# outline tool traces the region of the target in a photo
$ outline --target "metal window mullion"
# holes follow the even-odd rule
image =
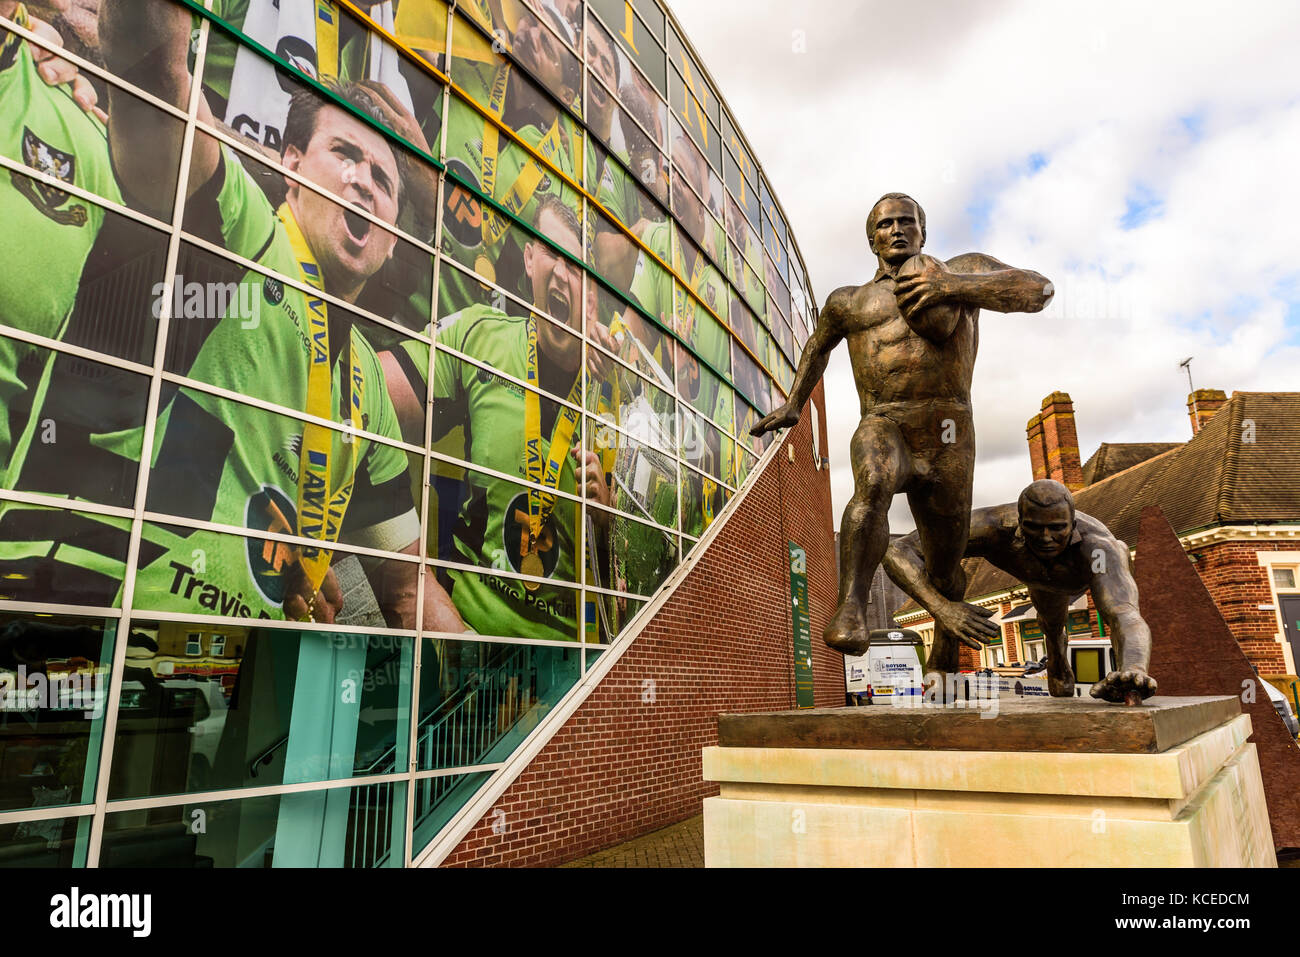
[[[179,163],[164,277],[164,298],[159,311],[153,364],[136,485],[135,510],[130,534],[122,592],[122,616],[115,642],[104,725],[103,747],[98,766],[94,815],[87,849],[86,868],[98,868],[107,811],[109,782],[112,772],[121,687],[131,625],[134,590],[150,470],[148,466],[154,442],[162,383],[162,370],[171,316],[172,291],[179,252],[181,228],[185,210],[198,107],[203,95],[202,77],[206,54],[209,24],[205,19],[200,25]]]
[[[438,157],[445,167],[439,172],[433,248],[433,272],[430,302],[429,331],[430,346],[426,370],[425,423],[424,446],[421,452],[421,531],[417,546],[421,561],[418,579],[417,626],[412,668],[411,697],[407,761],[404,783],[407,797],[404,808],[403,851],[403,867],[410,867],[414,852],[415,807],[418,795],[418,785],[414,776],[419,764],[418,750],[421,718],[420,709],[420,685],[425,645],[424,630],[424,600],[430,568],[426,560],[430,515],[430,482],[433,411],[437,342],[436,328],[438,311],[442,258],[438,251],[441,247],[442,215],[446,185],[445,156],[449,86],[444,82],[442,97],[442,120],[439,131]],[[447,47],[446,64],[449,68],[452,11],[449,4],[445,43]]]
[[[353,212],[388,232],[432,255],[435,250],[426,243],[399,227],[396,222],[389,224],[363,208],[349,206],[340,197],[299,173],[284,167],[282,162],[274,159],[252,145],[247,141],[233,135],[225,130],[199,121],[198,126],[199,131],[249,157],[258,163],[271,169],[277,174],[293,180],[301,186],[335,204],[348,207],[348,211]]]
[[[250,408],[326,428],[334,432],[355,437],[358,441],[362,440],[399,449],[406,452],[421,452],[420,448],[406,442],[320,417],[307,412],[280,405],[223,387],[163,370],[160,374],[164,381]]]
[[[187,114],[173,105],[167,103],[152,93],[132,83],[102,67],[61,46],[55,46],[51,41],[19,25],[10,19],[0,16],[0,24],[7,30],[46,50],[59,59],[65,60],[75,65],[79,73],[92,75],[109,84],[118,87],[147,102],[176,119],[184,121]]]
[[[581,499],[580,494],[565,492],[558,489],[550,489],[540,483],[499,471],[490,467],[430,450],[431,461],[440,462],[488,476],[503,480],[522,488],[546,492],[577,504]],[[492,569],[495,575],[498,570]]]
[[[327,291],[310,286],[302,278],[279,273],[267,266],[184,230],[183,225],[178,227],[181,239],[188,245],[200,249],[209,254],[235,263],[247,271],[270,277],[306,295],[324,300],[328,304],[395,331],[408,338],[419,339],[419,335],[413,335],[410,330],[390,318],[386,318],[348,302]]]

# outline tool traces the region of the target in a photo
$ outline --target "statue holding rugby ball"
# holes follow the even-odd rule
[[[838,288],[828,297],[804,351],[788,402],[754,425],[753,435],[794,425],[838,342],[847,340],[862,416],[849,448],[856,489],[841,521],[839,605],[824,633],[826,644],[845,654],[864,654],[870,638],[863,614],[871,581],[889,545],[888,512],[894,496],[905,491],[915,521],[927,578],[950,603],[937,618],[929,667],[949,673],[959,670],[959,641],[978,649],[997,633],[987,617],[963,602],[966,581],[961,566],[969,535],[975,448],[970,391],[978,341],[978,321],[981,308],[1005,313],[1041,311],[1052,299],[1053,285],[1037,272],[1013,268],[987,255],[967,252],[945,262],[920,253],[926,237],[924,212],[916,201],[901,193],[888,193],[874,205],[865,224],[870,246],[879,261],[875,276],[863,285]]]

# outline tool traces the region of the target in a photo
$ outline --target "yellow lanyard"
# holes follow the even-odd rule
[[[316,0],[316,45],[318,78],[323,81],[337,77],[339,59],[339,34],[338,15],[331,0]]]
[[[304,422],[301,444],[297,501],[297,535],[331,544],[337,540],[353,490],[359,452],[359,439],[346,434],[341,438],[349,448],[349,460],[343,483],[331,490],[330,485],[335,431],[313,422]],[[330,422],[333,417],[331,357],[327,305],[321,297],[308,297],[306,315],[310,348],[306,413]],[[288,205],[284,203],[276,213],[283,225],[304,282],[317,289],[323,289],[321,270]],[[314,597],[325,577],[332,559],[332,548],[299,546],[298,559],[306,575]],[[364,375],[357,361],[355,344],[350,340],[348,349],[349,421],[355,426],[363,422]]]
[[[568,403],[559,412],[547,450],[544,454],[541,447],[541,398],[536,389],[540,387],[538,353],[537,317],[529,315],[527,327],[526,382],[531,388],[525,392],[525,433],[524,454],[525,478],[550,490],[557,488],[562,468],[571,448],[580,415],[575,407],[580,400],[582,377],[579,373],[568,395]],[[521,572],[532,575],[541,575],[543,568],[539,553],[543,540],[543,528],[555,506],[555,496],[546,490],[530,489],[528,493],[529,505],[527,539],[520,544]],[[538,589],[538,582],[524,582],[529,591]]]
[[[495,187],[499,166],[500,132],[496,122],[502,119],[511,66],[503,63],[495,74],[489,96],[488,108],[490,116],[484,118],[482,160],[482,187],[486,195],[496,198]],[[499,202],[512,214],[521,216],[546,174],[541,164],[529,157],[524,163],[518,175]],[[558,116],[537,146],[538,151],[559,169],[561,152],[566,138],[562,132]],[[490,246],[498,242],[509,228],[508,221],[488,207],[484,215],[481,232],[484,244]]]
[[[674,294],[677,300],[677,314],[682,317],[680,333],[683,340],[691,343],[696,317],[696,311],[700,306],[678,286],[674,284]],[[705,257],[702,251],[697,250],[695,262],[690,276],[690,288],[697,295],[702,295],[701,287],[706,268]]]

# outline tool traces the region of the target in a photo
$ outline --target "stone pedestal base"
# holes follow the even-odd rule
[[[1083,699],[1033,699],[1007,702],[994,719],[951,709],[866,708],[721,716],[718,746],[704,750],[704,778],[720,784],[720,796],[703,802],[707,867],[880,866],[1078,867],[1276,866],[1255,745],[1246,742],[1252,727],[1234,698],[1153,698],[1142,708],[1123,708]],[[1067,727],[1088,728],[1086,735],[1065,733]],[[968,749],[977,741],[987,750]]]

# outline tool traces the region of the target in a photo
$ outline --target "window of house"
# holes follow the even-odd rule
[[[210,638],[210,655],[216,657],[224,656],[225,636],[220,634],[213,634]]]
[[[1273,583],[1276,589],[1294,589],[1296,586],[1296,574],[1294,569],[1290,568],[1284,568],[1274,567],[1272,571]]]
[[[202,633],[187,633],[185,653],[188,656],[202,656]]]

